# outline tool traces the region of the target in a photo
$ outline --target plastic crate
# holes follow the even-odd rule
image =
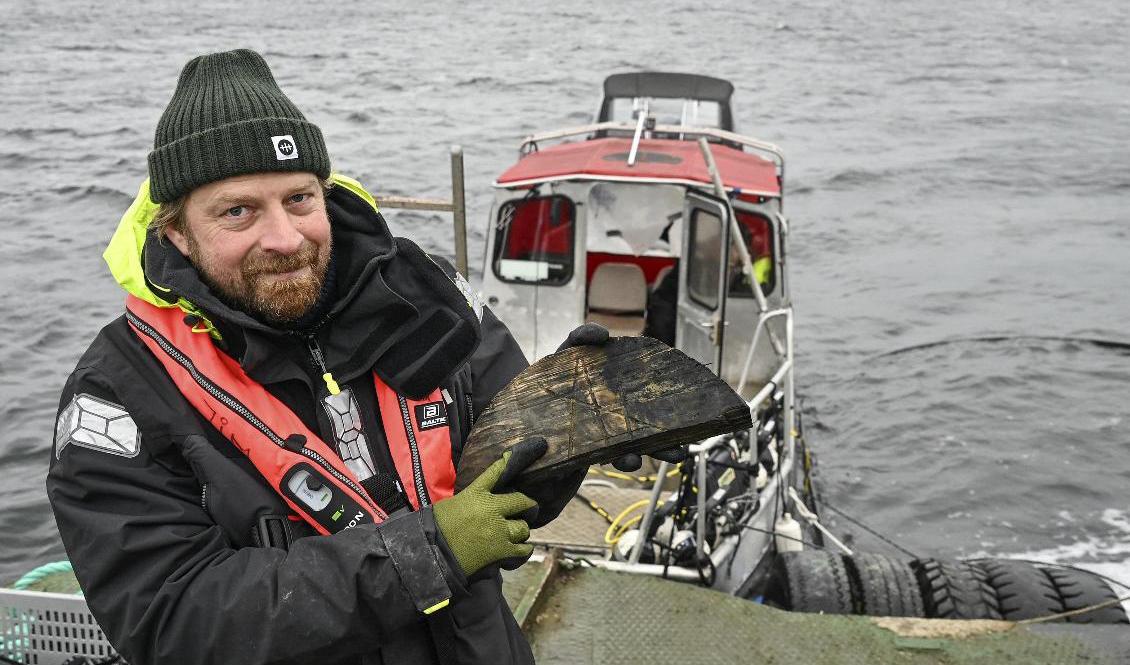
[[[29,665],[59,665],[76,656],[82,656],[94,662],[112,659],[116,654],[90,612],[84,598],[78,595],[73,595],[0,589],[0,656]]]

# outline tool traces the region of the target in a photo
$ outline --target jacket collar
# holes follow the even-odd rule
[[[340,384],[375,369],[390,387],[415,399],[430,392],[468,360],[481,340],[481,328],[473,307],[454,282],[454,270],[445,270],[408,240],[393,238],[371,195],[354,180],[334,174],[335,186],[326,199],[335,248],[336,288],[326,318],[333,325],[322,325],[313,333],[329,371]],[[158,207],[149,200],[147,181],[122,219],[104,256],[116,280],[130,293],[159,307],[177,307],[201,320],[221,348],[240,363],[251,378],[265,384],[295,378],[312,385],[312,357],[308,350],[308,340],[293,332],[273,328],[222,302],[201,280],[194,267],[171,244],[162,244],[147,228]]]

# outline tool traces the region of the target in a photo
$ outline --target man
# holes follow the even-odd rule
[[[92,611],[116,648],[132,663],[530,663],[531,651],[502,598],[499,562],[519,563],[530,554],[529,528],[552,520],[574,493],[583,473],[517,492],[508,487],[516,472],[539,453],[536,443],[500,460],[462,492],[454,494],[455,466],[475,416],[527,363],[505,326],[475,298],[463,278],[406,240],[392,237],[372,199],[355,181],[332,175],[322,135],[282,93],[261,56],[246,50],[200,56],[186,65],[157,129],[147,180],[104,255],[128,295],[125,315],[104,327],[78,364],[63,390],[47,487],[60,532]],[[608,333],[586,327],[566,343],[602,343]]]
[[[679,265],[677,258],[672,266],[658,279],[648,295],[645,330],[643,334],[675,347],[676,341]],[[763,292],[767,291],[771,279],[772,257],[769,247],[767,225],[758,220],[753,228],[744,223],[738,224],[742,239],[750,250],[754,278],[761,287]],[[731,242],[728,254],[729,296],[751,297],[752,293],[742,265],[741,255],[736,243]]]
[[[756,215],[740,214],[738,227],[744,244],[750,253],[754,279],[765,292],[771,279],[772,257],[769,242],[768,223]],[[729,294],[747,297],[752,295],[748,277],[743,269],[741,253],[736,243],[731,242],[729,253]],[[742,220],[745,216],[749,221]]]

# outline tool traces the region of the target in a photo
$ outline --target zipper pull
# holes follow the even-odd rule
[[[322,372],[322,378],[331,395],[337,395],[341,392],[339,386],[327,368],[320,348],[316,341],[315,337],[312,335],[307,338],[308,348],[317,366]]]

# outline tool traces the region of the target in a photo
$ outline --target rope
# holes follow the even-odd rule
[[[585,557],[577,555],[569,555],[562,552],[561,557],[563,562],[570,565],[582,566],[587,566],[594,569],[596,566],[591,560]]]
[[[885,543],[914,559],[922,558],[919,556],[853,517],[825,501],[821,506],[828,508],[869,533]]]
[[[28,587],[40,581],[49,576],[64,573],[73,573],[73,569],[72,564],[68,561],[61,561],[57,562],[53,562],[42,565],[25,574],[11,586],[17,590],[27,590]]]
[[[634,517],[625,521],[622,521],[631,513],[650,504],[650,499],[642,499],[632,504],[619,513],[616,517],[611,520],[608,528],[605,533],[604,538],[605,543],[609,545],[615,545],[625,533],[642,520],[642,514]],[[656,508],[663,505],[664,501],[657,501]],[[640,538],[646,538],[646,534],[640,534]]]
[[[824,550],[828,549],[826,546],[820,545],[801,538],[792,537],[785,534],[779,534],[775,532],[750,525],[742,524],[740,528],[753,531],[802,543],[817,550]]]
[[[1042,623],[1087,613],[1092,611],[1119,604],[1130,599],[1130,594],[1121,597],[1108,600],[1103,602],[1078,609],[1050,615],[1022,620],[1015,622],[1020,625],[1026,625]]]
[[[655,474],[647,475],[634,475],[617,471],[611,471],[593,466],[588,469],[588,473],[592,474],[601,475],[610,478],[643,484],[649,484],[657,481],[659,477]],[[680,473],[682,462],[666,473],[667,478],[674,477]]]
[[[587,506],[607,521],[611,526],[614,522],[614,518],[608,511],[592,500],[578,491],[574,496],[574,498],[586,503]]]

